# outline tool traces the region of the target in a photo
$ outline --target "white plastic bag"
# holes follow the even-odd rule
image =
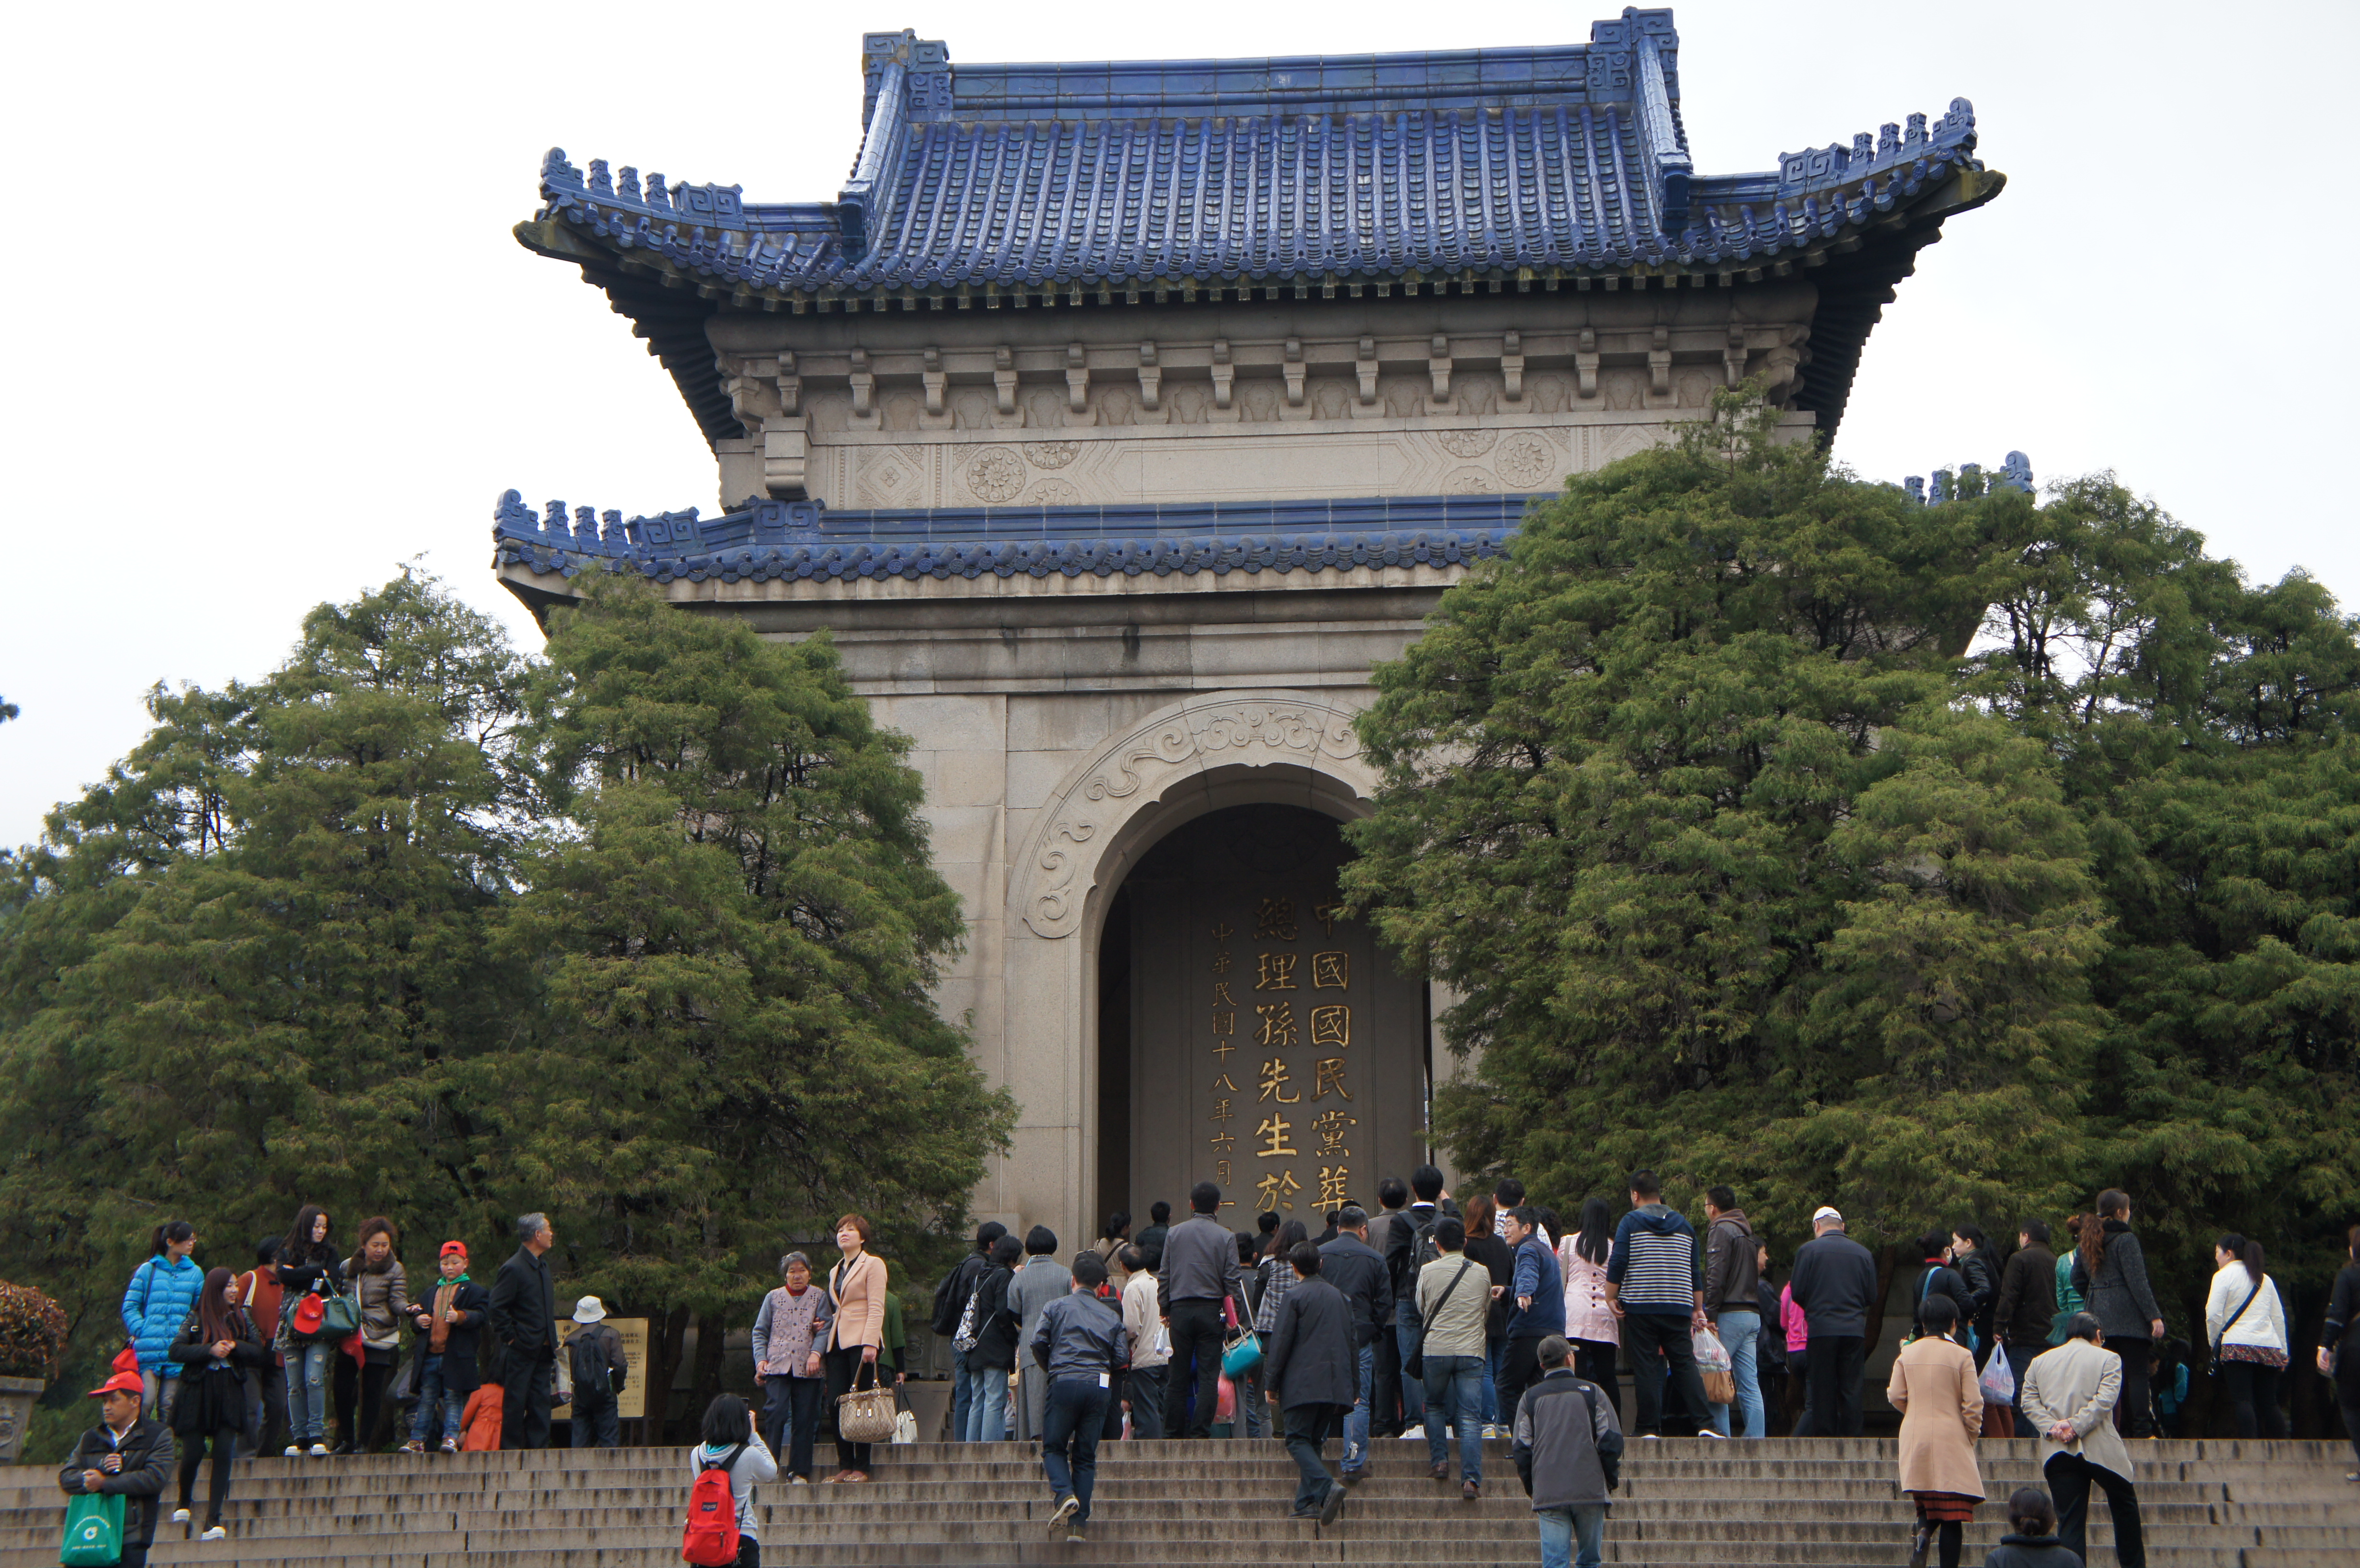
[[[895,1444],[909,1444],[917,1443],[917,1422],[914,1413],[905,1410],[897,1413],[891,1442]]]
[[[2004,1349],[1995,1348],[1980,1377],[1980,1386],[1987,1404],[2013,1405],[2016,1396],[2016,1377]]]
[[[1692,1346],[1695,1358],[1700,1372],[1732,1372],[1733,1365],[1731,1356],[1715,1333],[1710,1328],[1692,1328]]]

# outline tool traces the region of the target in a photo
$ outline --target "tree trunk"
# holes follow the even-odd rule
[[[684,1337],[691,1312],[686,1307],[678,1307],[651,1322],[653,1340],[650,1356],[654,1367],[645,1393],[650,1441],[660,1445],[672,1442],[669,1432],[670,1398],[684,1346]]]
[[[717,1312],[699,1314],[697,1321],[698,1342],[694,1369],[693,1390],[688,1408],[691,1417],[701,1421],[703,1412],[722,1389],[722,1375],[727,1329],[726,1317]]]

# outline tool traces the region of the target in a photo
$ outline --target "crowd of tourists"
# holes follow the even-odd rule
[[[1251,1233],[1227,1227],[1218,1187],[1199,1183],[1180,1224],[1160,1202],[1138,1233],[1125,1213],[1067,1263],[1045,1225],[1019,1237],[990,1222],[934,1291],[933,1328],[952,1343],[951,1438],[1038,1445],[1055,1533],[1087,1540],[1099,1444],[1112,1439],[1274,1437],[1297,1467],[1289,1516],[1334,1522],[1382,1440],[1424,1441],[1432,1477],[1470,1502],[1485,1495],[1484,1439],[1505,1439],[1538,1521],[1545,1565],[1594,1564],[1622,1449],[1619,1368],[1632,1375],[1632,1440],[1860,1434],[1869,1327],[1882,1309],[1878,1264],[1831,1206],[1819,1208],[1784,1279],[1730,1187],[1709,1188],[1701,1236],[1646,1171],[1630,1177],[1624,1207],[1590,1197],[1570,1227],[1509,1178],[1461,1205],[1429,1166],[1327,1214],[1324,1231],[1267,1213]],[[597,1297],[582,1297],[562,1327],[544,1214],[521,1216],[515,1252],[481,1285],[464,1240],[442,1243],[433,1279],[411,1291],[392,1221],[373,1215],[342,1247],[328,1213],[309,1204],[240,1271],[198,1267],[191,1225],[160,1225],[122,1301],[127,1345],[100,1389],[104,1415],[60,1475],[66,1493],[124,1499],[124,1568],[139,1568],[176,1475],[175,1522],[191,1528],[197,1474],[208,1470],[202,1540],[221,1540],[233,1460],[241,1449],[325,1459],[363,1449],[397,1401],[410,1454],[548,1445],[563,1352],[574,1445],[616,1446],[629,1363]],[[2107,1495],[2123,1565],[2144,1565],[2129,1440],[2173,1432],[2187,1397],[2189,1345],[2169,1337],[2125,1192],[2109,1190],[2063,1231],[2027,1219],[2004,1261],[1972,1224],[1924,1236],[1907,1286],[1911,1321],[1886,1391],[1900,1414],[1900,1480],[1918,1516],[1912,1561],[1956,1568],[1964,1525],[1984,1497],[1973,1444],[1985,1434],[2038,1438],[2047,1486],[2008,1499],[2012,1535],[1991,1561],[2020,1566],[2082,1556],[2090,1490]],[[805,1252],[787,1253],[750,1333],[759,1411],[727,1394],[709,1408],[690,1469],[711,1534],[684,1552],[759,1568],[751,1488],[769,1481],[808,1486],[824,1417],[836,1414],[834,1485],[867,1482],[900,1368],[900,1304],[865,1216],[845,1214],[824,1276]],[[2280,1398],[2290,1346],[2284,1307],[2256,1241],[2221,1236],[2202,1339],[2243,1436],[2285,1436]],[[2360,1453],[2360,1356],[2339,1355],[2360,1302],[2360,1227],[2354,1227],[2318,1354]]]

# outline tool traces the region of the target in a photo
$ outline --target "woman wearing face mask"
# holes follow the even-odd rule
[[[781,1258],[781,1287],[768,1293],[750,1334],[757,1381],[766,1389],[761,1425],[773,1454],[785,1454],[790,1484],[809,1483],[814,1439],[825,1382],[823,1352],[835,1309],[827,1292],[814,1287],[809,1259],[799,1250]]]
[[[367,1452],[376,1436],[385,1388],[398,1359],[401,1327],[410,1307],[403,1267],[394,1254],[399,1236],[390,1219],[374,1215],[361,1224],[356,1255],[344,1263],[345,1278],[355,1285],[361,1312],[362,1360],[357,1366],[348,1354],[339,1354],[334,1366],[334,1398],[341,1441],[335,1452],[344,1455]]]
[[[411,1304],[410,1322],[420,1342],[413,1353],[419,1355],[418,1400],[408,1453],[422,1454],[435,1442],[439,1424],[441,1452],[453,1455],[460,1452],[464,1409],[481,1381],[476,1350],[488,1303],[488,1291],[468,1277],[468,1252],[464,1243],[454,1239],[442,1244],[438,1261],[439,1279],[426,1300]]]
[[[136,1270],[123,1298],[121,1314],[137,1356],[147,1412],[167,1423],[179,1389],[179,1366],[169,1359],[167,1350],[198,1299],[205,1273],[190,1257],[199,1241],[191,1223],[175,1220],[158,1226],[151,1235],[151,1257]]]
[[[847,1213],[837,1223],[836,1236],[842,1257],[829,1273],[828,1292],[834,1311],[825,1359],[830,1400],[857,1387],[890,1386],[894,1377],[891,1364],[881,1356],[890,1273],[884,1261],[867,1250],[874,1230],[864,1216]],[[837,1439],[839,1472],[829,1480],[837,1483],[867,1483],[871,1457],[871,1445],[847,1443]]]
[[[330,1452],[324,1442],[329,1361],[337,1348],[324,1339],[300,1337],[293,1332],[293,1320],[305,1297],[336,1295],[343,1281],[344,1268],[330,1239],[331,1217],[316,1204],[300,1207],[280,1248],[274,1271],[283,1292],[276,1345],[283,1356],[290,1440],[285,1454],[291,1458],[307,1450],[313,1458],[326,1457]]]
[[[242,1302],[235,1273],[217,1268],[205,1274],[198,1300],[169,1346],[169,1356],[180,1369],[180,1389],[170,1422],[181,1445],[179,1459],[179,1505],[172,1522],[188,1524],[195,1478],[210,1443],[212,1459],[202,1541],[224,1540],[223,1514],[237,1437],[248,1420],[247,1376],[264,1367],[269,1354]]]

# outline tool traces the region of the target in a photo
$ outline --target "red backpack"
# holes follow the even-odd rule
[[[748,1445],[741,1442],[721,1461],[704,1460],[691,1493],[682,1550],[683,1561],[700,1568],[727,1568],[738,1560],[740,1543],[737,1508],[729,1475],[735,1464]]]

